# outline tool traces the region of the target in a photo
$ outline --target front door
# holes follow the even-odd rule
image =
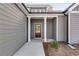
[[[35,39],[41,39],[41,24],[39,23],[35,23],[34,30],[34,35]]]

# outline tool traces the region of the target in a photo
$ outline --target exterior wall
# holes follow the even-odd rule
[[[34,39],[34,24],[37,23],[41,23],[42,27],[42,39],[44,39],[44,20],[42,19],[31,19],[31,38]]]
[[[67,39],[67,17],[65,16],[58,16],[58,41],[66,41]]]
[[[56,32],[56,20],[54,19],[47,19],[47,39],[56,39],[56,34],[55,36]]]
[[[53,33],[55,41],[56,39],[56,17],[53,21],[53,25],[54,29],[53,27],[54,31]]]
[[[47,39],[56,39],[56,20],[54,19],[47,19]],[[42,19],[32,19],[31,22],[31,38],[34,39],[34,24],[37,23],[41,23],[42,25],[42,39],[44,39],[44,20]]]
[[[26,35],[27,31],[27,26],[26,28],[27,24],[26,22],[27,22],[25,15],[13,4],[9,4],[11,3],[7,4],[0,4],[0,55],[12,55],[26,42],[27,38],[27,33]]]
[[[79,36],[79,13],[70,13],[70,43],[72,44],[79,43],[79,38],[78,40]]]
[[[79,11],[79,5],[76,7],[71,11]]]

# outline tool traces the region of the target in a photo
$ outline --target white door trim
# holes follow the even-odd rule
[[[34,39],[42,39],[42,23],[34,23]],[[40,38],[36,38],[35,35],[35,24],[40,24],[41,26],[41,37]]]

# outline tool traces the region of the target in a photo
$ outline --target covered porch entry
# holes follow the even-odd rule
[[[57,17],[29,17],[28,20],[28,42],[38,40],[39,41],[46,42],[56,40],[58,40],[58,21]]]

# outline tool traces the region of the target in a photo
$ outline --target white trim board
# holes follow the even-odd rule
[[[72,10],[79,5],[79,3],[77,3],[71,7],[65,14],[67,14],[73,12]]]
[[[69,44],[67,45],[72,49],[77,49],[75,47]]]
[[[70,11],[72,12],[68,12],[71,13],[79,13],[79,11]]]
[[[58,15],[64,16],[64,14],[31,14],[26,16],[31,17],[55,17],[60,16]]]
[[[79,5],[79,3],[77,3],[68,10],[71,11],[72,11],[75,7]]]

